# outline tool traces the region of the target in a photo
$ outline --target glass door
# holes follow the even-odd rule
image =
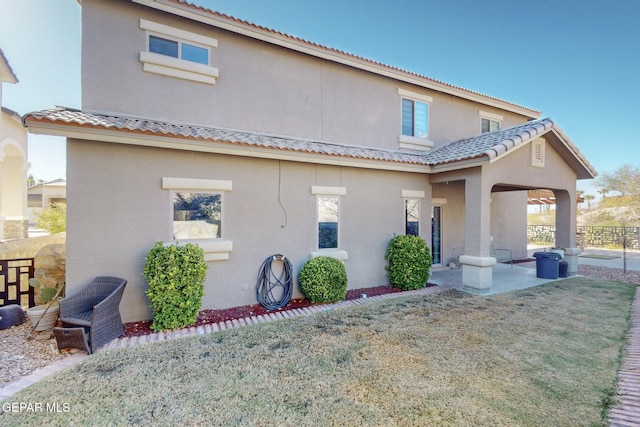
[[[431,216],[432,222],[432,250],[433,266],[442,265],[441,243],[442,241],[442,206],[432,206]]]

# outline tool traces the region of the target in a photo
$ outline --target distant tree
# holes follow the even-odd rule
[[[619,192],[621,196],[631,196],[640,200],[640,168],[631,166],[630,164],[624,164],[613,172],[607,173],[603,173],[596,182],[596,185],[602,189],[600,191],[605,197],[606,193],[602,193],[603,190]]]
[[[583,196],[583,198],[587,203],[588,209],[591,209],[591,200],[592,202],[595,198],[596,197],[590,194],[587,194]]]
[[[39,212],[36,219],[36,225],[38,228],[46,230],[50,233],[58,233],[66,230],[66,203],[60,202],[61,203],[54,202],[50,207]]]
[[[606,196],[610,190],[606,188],[602,188],[597,191],[602,195],[603,200],[604,199],[606,199]]]
[[[36,185],[36,181],[32,174],[29,174],[27,180],[27,187],[30,187]]]

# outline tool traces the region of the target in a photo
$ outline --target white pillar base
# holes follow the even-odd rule
[[[581,248],[566,248],[564,251],[564,259],[568,264],[568,276],[573,276],[577,274],[578,270],[578,255],[582,252]]]
[[[497,263],[496,258],[492,257],[478,257],[465,255],[461,255],[459,261],[462,267],[462,281],[465,286],[476,289],[489,289],[492,285],[492,276],[493,266]]]

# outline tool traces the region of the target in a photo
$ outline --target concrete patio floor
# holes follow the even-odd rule
[[[563,279],[544,279],[536,277],[536,264],[534,260],[529,262],[515,263],[512,268],[510,264],[498,263],[493,267],[493,284],[491,288],[482,290],[470,288],[463,285],[462,280],[462,269],[453,269],[446,267],[432,269],[431,276],[428,282],[443,286],[445,285],[466,292],[477,295],[490,295],[524,289]],[[578,265],[582,264],[623,269],[625,264],[628,270],[640,270],[640,251],[628,250],[624,252],[620,250],[597,249],[585,248],[578,258]],[[528,254],[531,259],[534,252],[546,250],[545,248],[537,247],[529,247]]]

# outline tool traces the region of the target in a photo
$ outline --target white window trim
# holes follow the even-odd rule
[[[347,196],[347,191],[346,187],[339,187],[317,186],[311,186],[311,195],[332,196]]]
[[[346,187],[318,186],[311,186],[311,194],[316,196],[316,248],[319,245],[317,231],[318,217],[317,198],[320,197],[343,196],[347,196],[347,191]],[[338,259],[338,260],[343,261],[348,260],[348,252],[338,248],[325,248],[323,249],[318,249],[311,252],[310,257],[313,258],[320,256],[326,256]],[[338,227],[338,246],[340,246],[341,226],[341,200],[339,200]]]
[[[402,130],[400,130],[400,135],[398,139],[399,148],[402,149],[417,151],[430,151],[434,146],[434,142],[428,139],[405,135],[402,134]],[[423,102],[429,104],[429,115],[427,118],[427,135],[430,136],[430,119],[431,105],[433,102],[433,97],[419,93],[406,90],[407,89],[398,88],[398,94],[400,97],[400,101],[402,104],[402,99],[410,99],[408,100]]]
[[[425,192],[420,190],[403,190],[405,189],[401,190],[401,197],[405,199],[420,199],[425,198]]]
[[[163,190],[180,191],[190,191],[219,192],[223,193],[232,191],[232,181],[228,180],[217,180],[203,179],[163,177],[161,186]],[[183,239],[171,243],[182,245],[188,243],[196,244],[204,250],[206,262],[221,261],[229,260],[229,256],[233,249],[233,245],[232,241],[214,238],[209,239]],[[224,211],[224,199],[223,199],[222,207]]]
[[[503,115],[488,112],[480,110],[478,111],[480,118],[484,118],[496,121],[502,122],[504,119]]]
[[[417,200],[419,203],[419,213],[418,226],[420,231],[422,223],[421,219],[422,213],[421,214],[422,208],[422,204],[421,200],[425,198],[425,191],[419,190],[412,190],[403,189],[401,192],[401,197],[406,208],[406,200]],[[405,227],[406,232],[406,210],[403,215],[403,220]]]
[[[185,42],[197,44],[208,49],[209,53],[209,64],[211,64],[212,56],[212,49],[217,47],[218,43],[216,39],[189,32],[142,19],[140,19],[140,29],[146,30],[146,40],[145,51],[140,52],[140,61],[143,65],[143,70],[146,72],[179,78],[192,81],[214,85],[219,76],[219,72],[217,68],[199,63],[172,57],[148,51],[149,41],[148,39],[150,34],[180,42]]]
[[[480,110],[478,111],[481,122],[480,125],[481,132],[482,130],[482,119],[486,119],[490,121],[491,122],[497,122],[499,126],[499,129],[502,129],[502,123],[504,119],[505,118],[501,115]]]

